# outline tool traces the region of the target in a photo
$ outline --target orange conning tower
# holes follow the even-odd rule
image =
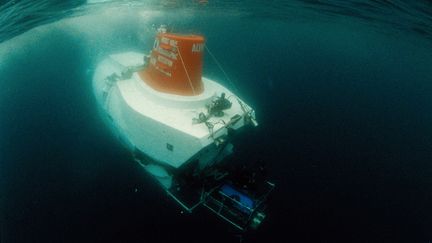
[[[153,49],[151,53],[148,65],[144,70],[139,73],[140,78],[154,89],[161,92],[179,95],[188,96],[198,95],[203,92],[202,73],[202,58],[204,47],[204,37],[196,35],[183,35],[159,32],[156,37]]]

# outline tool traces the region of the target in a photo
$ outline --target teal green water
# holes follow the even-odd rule
[[[126,1],[91,4],[80,3],[11,1],[0,8],[0,77],[0,224],[1,242],[240,242],[240,236],[204,210],[191,215],[181,214],[179,208],[158,189],[149,177],[130,161],[129,154],[109,132],[98,115],[91,88],[93,70],[99,61],[109,53],[128,50],[147,51],[152,47],[155,27],[166,23],[176,31],[204,34],[209,46],[239,90],[242,98],[255,107],[260,127],[236,139],[235,159],[244,162],[265,161],[277,188],[269,205],[268,218],[259,230],[242,236],[245,242],[429,242],[432,238],[432,163],[432,82],[431,5],[428,1],[250,1],[209,1],[205,5],[192,1]],[[210,57],[205,56],[204,74],[230,86]]]

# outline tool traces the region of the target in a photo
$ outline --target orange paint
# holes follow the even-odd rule
[[[161,92],[179,95],[187,96],[200,95],[203,91],[203,84],[201,79],[202,75],[202,59],[204,48],[204,37],[196,35],[181,35],[169,33],[159,33],[156,37],[155,44],[151,54],[149,63],[147,68],[139,73],[140,78],[154,89]]]

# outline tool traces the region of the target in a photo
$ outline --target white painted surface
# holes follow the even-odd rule
[[[95,73],[93,84],[95,94],[99,103],[110,117],[111,125],[131,149],[137,148],[155,160],[177,168],[193,158],[202,160],[200,164],[204,166],[217,156],[220,149],[216,146],[209,130],[205,124],[194,124],[193,119],[198,117],[199,113],[207,111],[206,105],[223,92],[232,103],[232,107],[224,112],[224,117],[210,117],[209,122],[215,123],[214,130],[214,138],[224,135],[228,132],[224,127],[224,123],[228,123],[235,114],[242,115],[244,114],[233,93],[221,85],[211,80],[203,78],[204,92],[196,96],[181,96],[158,92],[146,84],[136,72],[130,79],[116,81],[110,86],[104,79],[114,73],[119,74],[129,66],[143,65],[143,54],[130,52],[110,56],[99,65]],[[242,118],[234,128],[240,128],[245,124]],[[107,93],[106,98],[103,97],[104,89]]]

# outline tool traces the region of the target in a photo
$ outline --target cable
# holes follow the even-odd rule
[[[238,90],[236,86],[232,80],[230,79],[220,63],[206,45],[205,44],[205,48],[212,58],[217,65],[223,73],[226,78],[233,88],[235,92],[235,93],[239,94]],[[244,113],[247,114],[251,111],[247,109],[246,108],[245,104],[241,101],[239,97],[235,96],[237,97],[235,97],[237,101],[241,107]]]
[[[176,47],[178,53],[180,57],[180,59],[185,70],[189,83],[190,86],[192,90],[193,95],[197,95],[195,93],[195,90],[192,84],[192,82],[189,75],[183,60],[182,56],[178,47]]]
[[[233,88],[236,94],[237,92],[238,94],[238,90],[236,86],[231,80],[228,76],[226,72],[224,70],[219,62],[213,54],[208,48],[206,44],[205,47],[205,48],[210,55],[221,70],[226,78]]]

